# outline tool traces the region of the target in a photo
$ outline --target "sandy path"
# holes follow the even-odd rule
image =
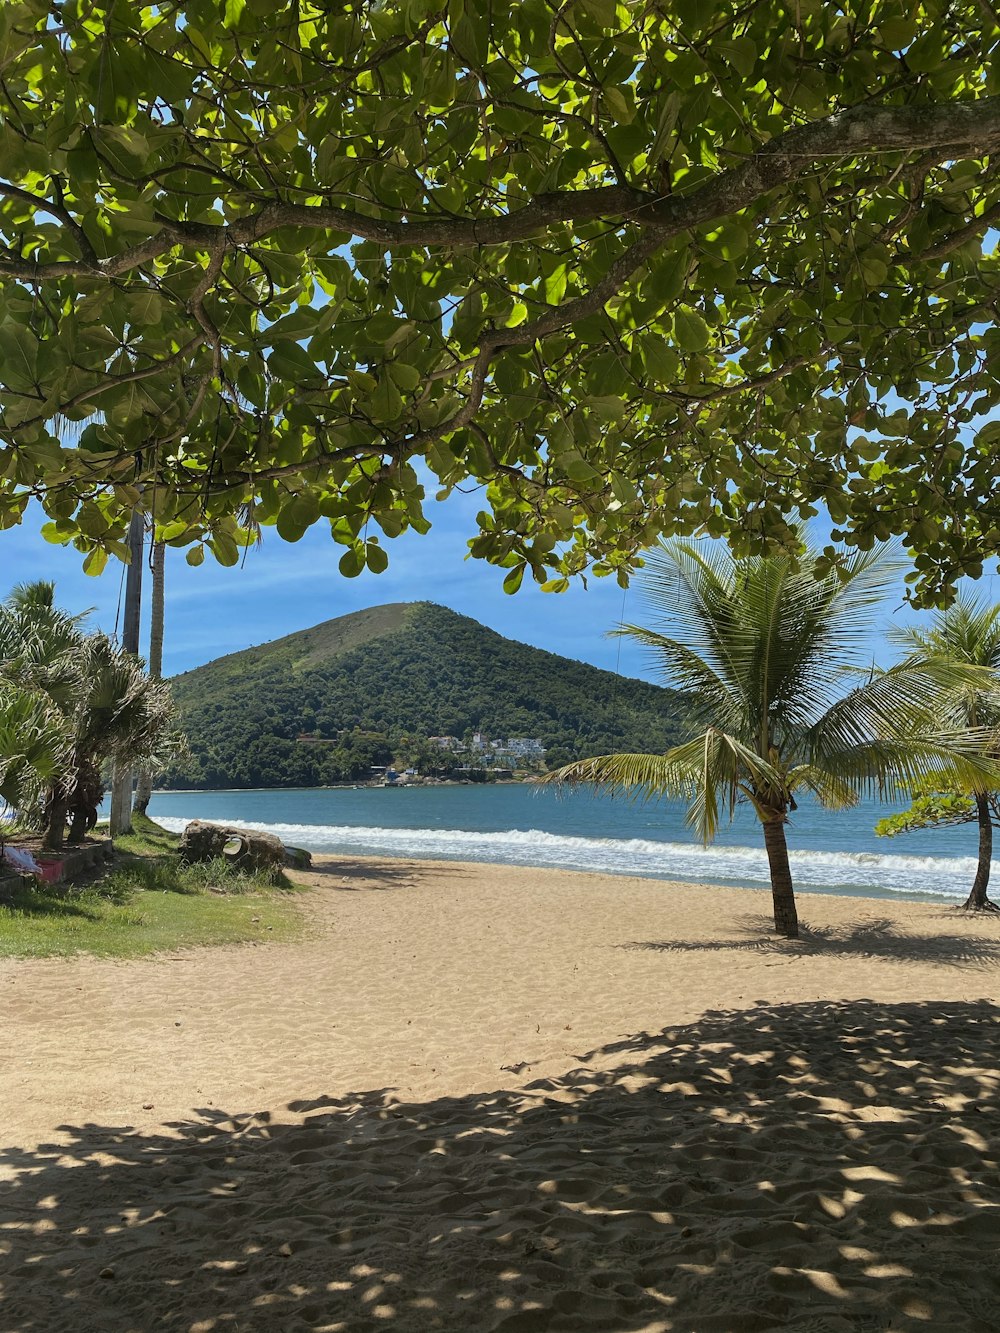
[[[50,1329],[533,1329],[808,1330],[995,1329],[1000,1292],[993,1259],[1000,1232],[996,1103],[999,924],[925,906],[804,895],[805,941],[777,945],[762,932],[770,895],[558,872],[360,859],[328,862],[312,879],[307,938],[295,944],[214,950],[126,963],[89,960],[0,962],[0,1190],[4,1333]]]

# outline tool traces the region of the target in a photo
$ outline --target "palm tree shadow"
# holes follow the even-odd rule
[[[995,1137],[997,1009],[988,1002],[885,1005],[861,1001],[810,1003],[706,1014],[699,1022],[605,1046],[562,1075],[509,1090],[404,1103],[388,1087],[300,1100],[283,1115],[208,1110],[149,1132],[100,1123],[61,1127],[59,1144],[7,1149],[0,1157],[5,1219],[5,1327],[29,1333],[69,1326],[118,1333],[137,1328],[238,1328],[244,1333],[327,1326],[408,1333],[460,1328],[473,1333],[592,1328],[693,1330],[846,1329],[859,1333],[942,1328],[973,1331],[994,1328],[1000,1277],[984,1258],[1000,1240],[1000,1154]]]
[[[1000,940],[959,933],[936,933],[932,935],[910,935],[897,930],[892,918],[864,919],[837,927],[811,927],[800,923],[799,939],[786,940],[774,935],[769,917],[748,913],[736,918],[732,937],[707,940],[632,941],[616,946],[627,950],[643,950],[668,953],[735,951],[778,954],[784,957],[838,956],[927,962],[945,965],[959,964],[984,967],[1000,963]]]
[[[345,860],[330,859],[321,864],[310,866],[307,873],[322,878],[322,889],[340,892],[379,891],[415,887],[421,882],[422,872],[404,861],[384,860],[380,858],[353,857]],[[438,881],[451,877],[460,877],[467,873],[462,867],[442,862],[434,862],[434,880]]]

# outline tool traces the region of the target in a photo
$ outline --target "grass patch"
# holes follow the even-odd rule
[[[163,856],[176,851],[180,842],[180,835],[171,832],[158,825],[146,815],[133,814],[132,819],[133,828],[131,833],[120,837],[115,842],[116,850],[122,853],[138,856],[149,857]],[[108,836],[109,831],[107,823],[97,825],[94,831],[94,836]]]
[[[195,866],[182,865],[177,850],[179,839],[144,816],[136,816],[134,834],[116,840],[116,863],[96,880],[81,886],[39,884],[0,902],[0,957],[50,957],[86,953],[99,956],[126,958],[189,947],[294,938],[301,931],[301,918],[294,899],[301,890],[283,876],[276,885],[264,877],[234,871],[223,859]]]

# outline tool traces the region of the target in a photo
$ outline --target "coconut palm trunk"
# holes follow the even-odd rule
[[[763,821],[763,830],[765,846],[768,859],[772,892],[774,922],[777,933],[789,938],[798,938],[798,918],[786,840],[784,818],[780,817]]]
[[[978,792],[975,797],[979,834],[979,849],[977,870],[972,889],[964,907],[970,910],[997,910],[990,902],[987,896],[991,870],[993,839],[992,816],[987,795]]]
[[[154,542],[152,550],[152,582],[150,636],[148,675],[155,680],[161,679],[164,630],[164,569],[165,547],[163,542]],[[140,772],[133,804],[133,812],[145,815],[152,792],[152,769],[147,765]]]

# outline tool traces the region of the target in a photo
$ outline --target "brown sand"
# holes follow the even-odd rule
[[[768,894],[570,873],[354,858],[328,861],[311,877],[308,936],[297,943],[200,951],[126,963],[90,959],[0,962],[0,1331],[179,1330],[677,1330],[689,1332],[995,1330],[1000,1321],[997,971],[1000,923],[924,905],[802,895],[803,941],[790,945],[767,934]]]

